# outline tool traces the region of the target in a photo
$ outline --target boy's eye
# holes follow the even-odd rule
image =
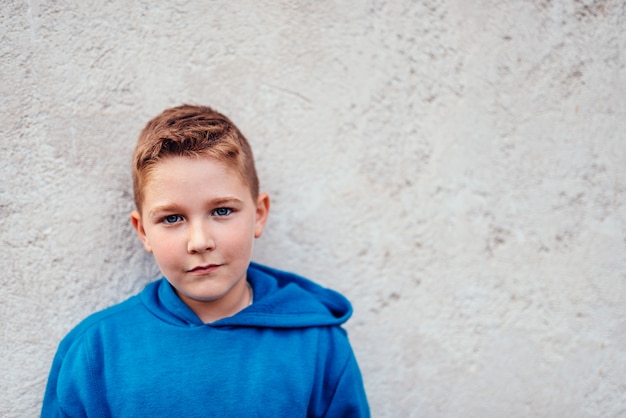
[[[178,222],[182,220],[182,217],[179,215],[169,215],[163,218],[163,222],[166,224],[173,224]]]
[[[232,213],[232,209],[228,208],[218,208],[214,210],[214,215],[221,217],[226,216],[227,216]]]

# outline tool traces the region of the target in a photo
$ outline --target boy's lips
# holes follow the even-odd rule
[[[197,266],[187,271],[190,273],[203,274],[211,273],[220,267],[222,265],[216,264],[206,264],[208,265]]]

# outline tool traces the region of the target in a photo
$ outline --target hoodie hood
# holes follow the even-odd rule
[[[145,289],[139,296],[142,302],[151,313],[169,324],[185,327],[194,326],[203,326],[224,327],[229,326],[287,328],[298,328],[339,325],[347,321],[352,313],[352,308],[348,300],[338,292],[323,287],[307,279],[295,274],[275,269],[252,262],[247,271],[247,279],[253,290],[253,304],[234,315],[208,324],[203,323],[195,314],[176,294],[173,288],[165,278],[148,284]]]

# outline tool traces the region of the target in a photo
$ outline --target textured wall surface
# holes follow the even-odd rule
[[[273,205],[267,232],[257,243],[255,260],[298,272],[348,295],[356,310],[347,327],[364,375],[374,417],[626,416],[626,4],[623,0],[275,1],[37,1],[4,0],[0,5],[0,247],[1,295],[0,416],[7,417],[37,416],[52,356],[61,337],[86,315],[134,294],[159,273],[131,231],[130,152],[144,123],[165,108],[185,102],[209,104],[229,115],[249,138],[256,153],[263,189],[271,193]]]

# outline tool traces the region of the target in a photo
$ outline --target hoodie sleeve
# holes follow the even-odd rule
[[[365,418],[370,417],[369,408],[360,371],[355,357],[344,329],[340,327],[327,327],[321,331],[318,348],[316,372],[318,378],[312,396],[307,417],[321,417],[334,418],[338,417]]]
[[[361,374],[357,363],[353,353],[350,351],[350,355],[342,372],[327,410],[324,416],[328,418],[341,417],[361,417],[366,418],[370,417],[370,413]]]
[[[98,387],[94,372],[93,358],[85,344],[71,344],[68,338],[62,342],[54,359],[48,379],[41,412],[41,418],[66,417],[105,417],[109,416],[107,408],[103,407],[102,396],[102,390]]]
[[[59,400],[57,393],[58,378],[60,366],[62,362],[62,357],[57,351],[57,353],[53,361],[52,367],[48,379],[42,407],[41,414],[41,418],[67,417],[60,409]]]

